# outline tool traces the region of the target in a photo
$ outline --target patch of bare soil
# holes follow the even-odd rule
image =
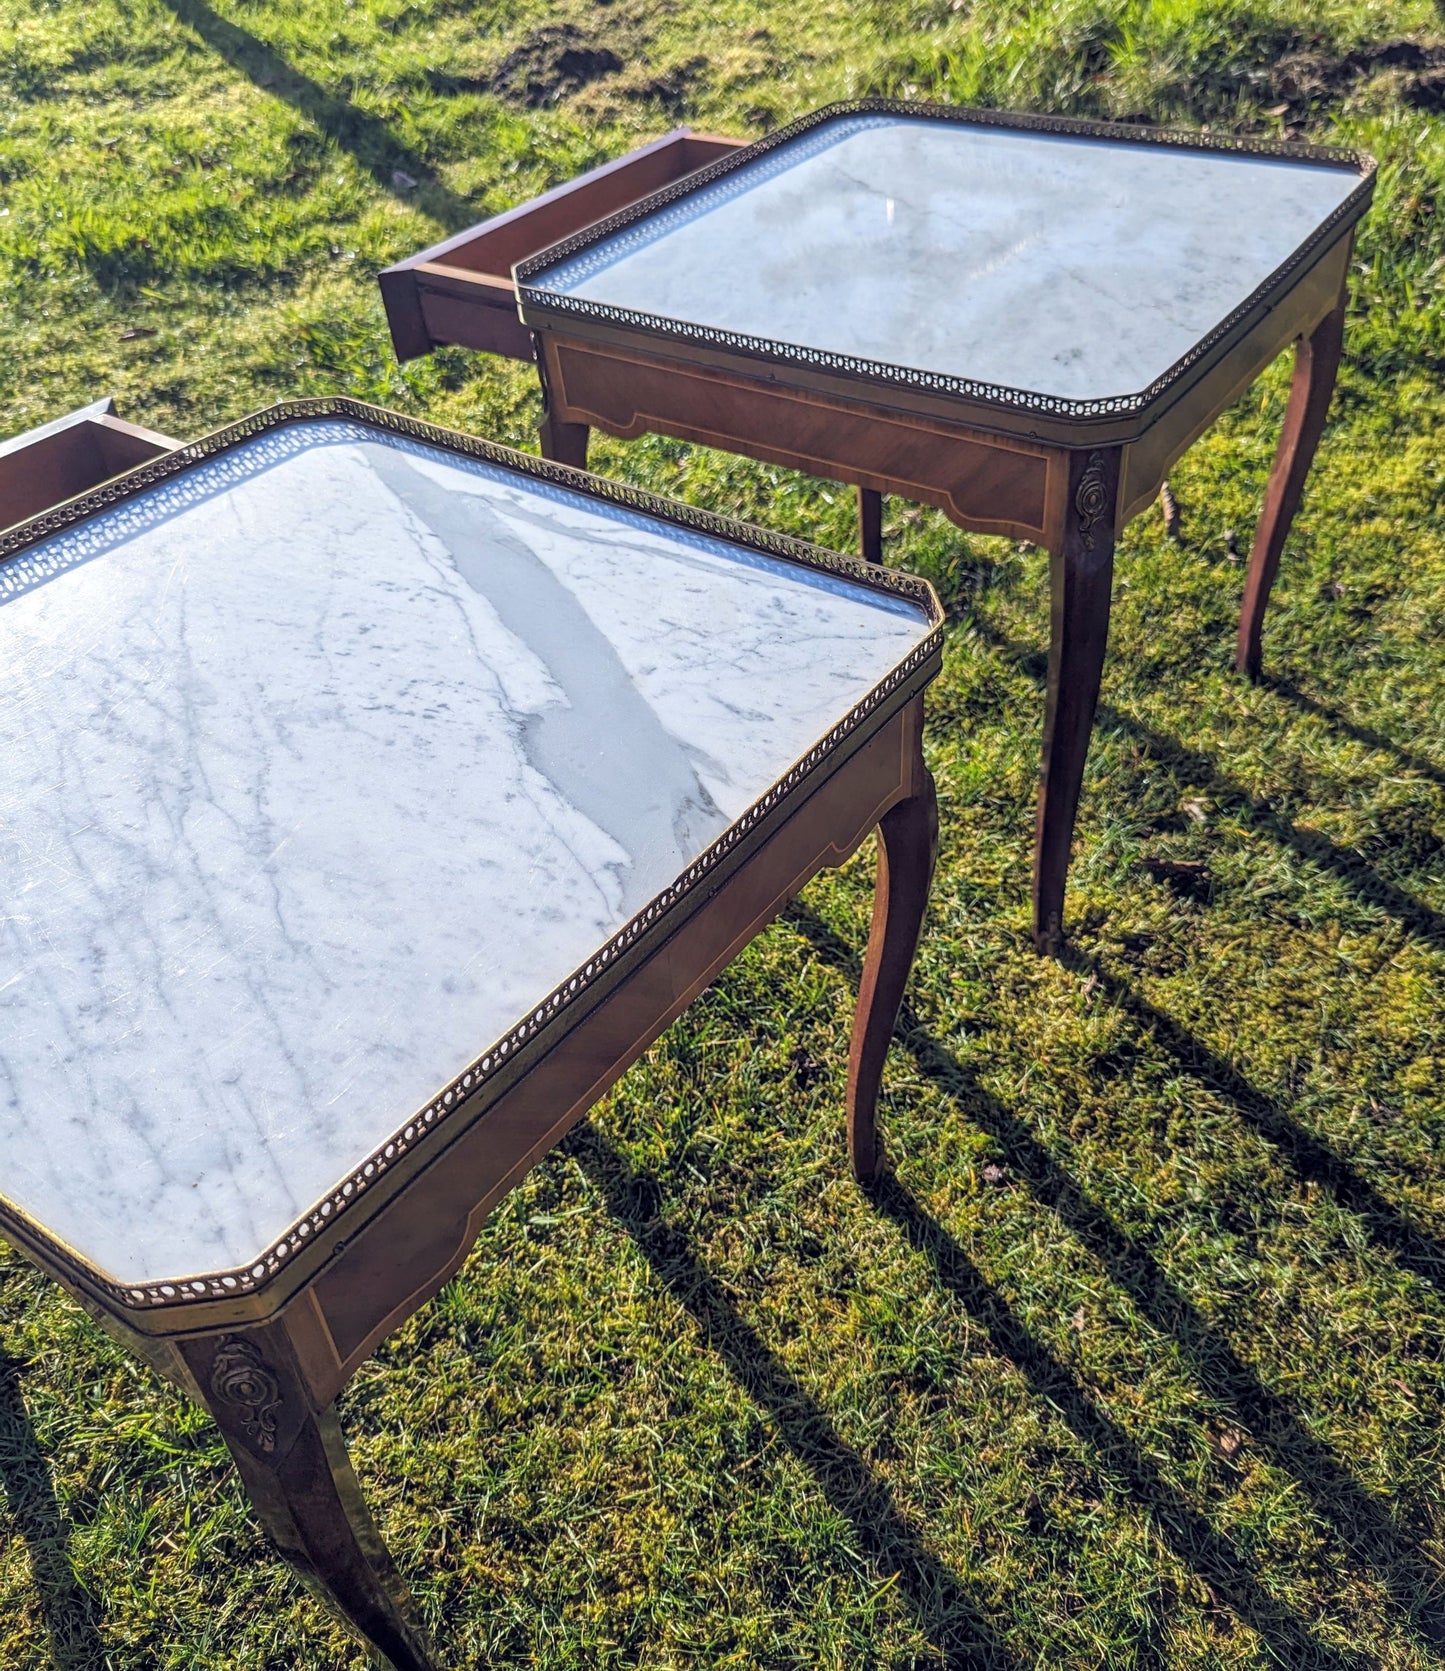
[[[682,113],[709,66],[707,57],[692,56],[658,62],[651,53],[651,33],[659,18],[676,9],[670,0],[650,0],[644,9],[635,4],[614,4],[612,0],[596,0],[586,17],[553,21],[534,30],[502,59],[488,75],[476,78],[447,78],[454,84],[446,90],[489,92],[533,109],[582,95],[577,108],[595,114],[615,114],[623,104],[653,102],[675,116]]]
[[[555,102],[625,68],[623,59],[610,47],[572,22],[541,26],[505,57],[488,80],[488,90],[534,109]]]
[[[1320,53],[1296,53],[1280,58],[1272,69],[1272,83],[1276,96],[1302,115],[1312,107],[1335,102],[1353,92],[1362,81],[1388,73],[1401,100],[1412,107],[1433,112],[1445,111],[1445,43],[1430,43],[1402,37],[1367,46],[1336,58]]]

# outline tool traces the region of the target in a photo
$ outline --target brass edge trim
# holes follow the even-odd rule
[[[513,277],[524,324],[562,316],[614,325],[656,339],[730,349],[752,358],[831,371],[875,383],[952,396],[1010,410],[1075,422],[1138,415],[1209,354],[1347,222],[1360,218],[1373,193],[1377,161],[1367,152],[1282,141],[943,105],[869,98],[833,103],[797,119],[738,152],[728,155],[513,265]],[[1058,396],[781,342],[534,288],[530,279],[832,120],[871,113],[1203,151],[1263,156],[1350,170],[1360,175],[1360,183],[1247,298],[1141,392],[1083,400]]]
[[[914,602],[933,625],[943,621],[943,609],[930,583],[918,577],[873,565],[822,546],[603,478],[598,475],[343,396],[326,396],[280,402],[136,466],[122,475],[0,532],[0,597],[4,597],[4,562],[24,550],[171,477],[271,431],[297,422],[335,418],[347,419],[446,450],[679,527],[857,583],[869,590],[887,592]]]
[[[922,610],[931,629],[906,656],[671,883],[571,975],[349,1173],[347,1177],[244,1267],[171,1279],[121,1283],[49,1231],[22,1209],[0,1197],[0,1229],[9,1228],[95,1299],[124,1313],[151,1313],[167,1307],[256,1296],[301,1249],[318,1244],[369,1189],[505,1070],[520,1049],[610,973],[612,967],[715,872],[744,840],[865,722],[941,657],[944,612],[929,582],[750,525],[338,395],[279,403],[161,456],[0,534],[0,599],[4,593],[4,561],[27,548],[222,453],[291,423],[342,418],[454,452],[686,529],[907,599]]]

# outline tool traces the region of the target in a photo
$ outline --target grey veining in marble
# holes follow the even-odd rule
[[[1141,392],[1246,299],[1356,187],[1354,173],[1321,165],[874,114],[837,118],[528,281],[531,287],[695,325],[1070,399],[1093,399]]]
[[[162,1280],[250,1262],[665,887],[928,633],[914,605],[358,425],[310,422],[279,429],[0,566],[0,888],[0,1194],[122,1282]]]

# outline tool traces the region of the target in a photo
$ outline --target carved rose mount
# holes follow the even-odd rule
[[[1085,552],[1093,553],[1096,543],[1095,529],[1108,506],[1103,454],[1096,449],[1089,456],[1086,468],[1078,483],[1074,503],[1079,519],[1079,529]]]
[[[273,1371],[267,1366],[254,1345],[240,1337],[226,1337],[214,1357],[210,1382],[211,1391],[221,1403],[235,1411],[245,1432],[263,1452],[272,1452],[276,1442],[276,1413],[281,1401],[279,1384]]]

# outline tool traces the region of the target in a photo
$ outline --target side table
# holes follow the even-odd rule
[[[939,505],[959,526],[1041,542],[1052,554],[1052,631],[1035,848],[1034,931],[1042,950],[1058,948],[1073,829],[1107,638],[1114,543],[1125,521],[1154,500],[1169,467],[1292,339],[1302,342],[1291,404],[1249,570],[1236,655],[1241,671],[1258,673],[1263,610],[1323,422],[1340,353],[1351,237],[1374,189],[1370,158],[1289,144],[866,100],[822,109],[522,262],[515,269],[522,319],[537,332],[555,455],[579,462],[587,423],[627,437],[654,429]]]
[[[857,485],[864,554],[879,556],[882,494],[895,493],[939,507],[961,528],[1039,542],[1051,551],[1052,626],[1035,847],[1032,919],[1041,950],[1058,949],[1074,824],[1107,639],[1115,540],[1126,521],[1153,501],[1170,467],[1291,341],[1298,348],[1289,408],[1249,566],[1235,652],[1240,671],[1258,676],[1264,609],[1325,417],[1340,354],[1352,232],[1371,200],[1374,164],[1365,155],[1276,142],[865,99],[819,110],[600,219],[586,192],[548,204],[549,230],[569,200],[579,225],[556,245],[518,258],[514,273],[522,321],[536,333],[545,398],[543,452],[575,465],[585,462],[589,426],[628,438],[653,430]],[[395,298],[408,282],[397,269],[382,278],[399,353],[423,351]],[[431,340],[467,340],[455,323],[468,305],[455,293]],[[528,204],[508,220],[513,244],[526,239]]]
[[[362,1502],[332,1406],[373,1348],[459,1269],[486,1215],[810,877],[879,830],[878,886],[849,1059],[846,1129],[855,1174],[877,1169],[876,1100],[886,1052],[923,919],[937,836],[933,787],[921,753],[922,693],[941,661],[940,606],[928,585],[340,398],[284,405],[189,444],[0,537],[0,745],[8,762],[0,962],[0,1230],[138,1354],[175,1379],[217,1419],[259,1517],[282,1552],[398,1671],[436,1664],[415,1607]]]

